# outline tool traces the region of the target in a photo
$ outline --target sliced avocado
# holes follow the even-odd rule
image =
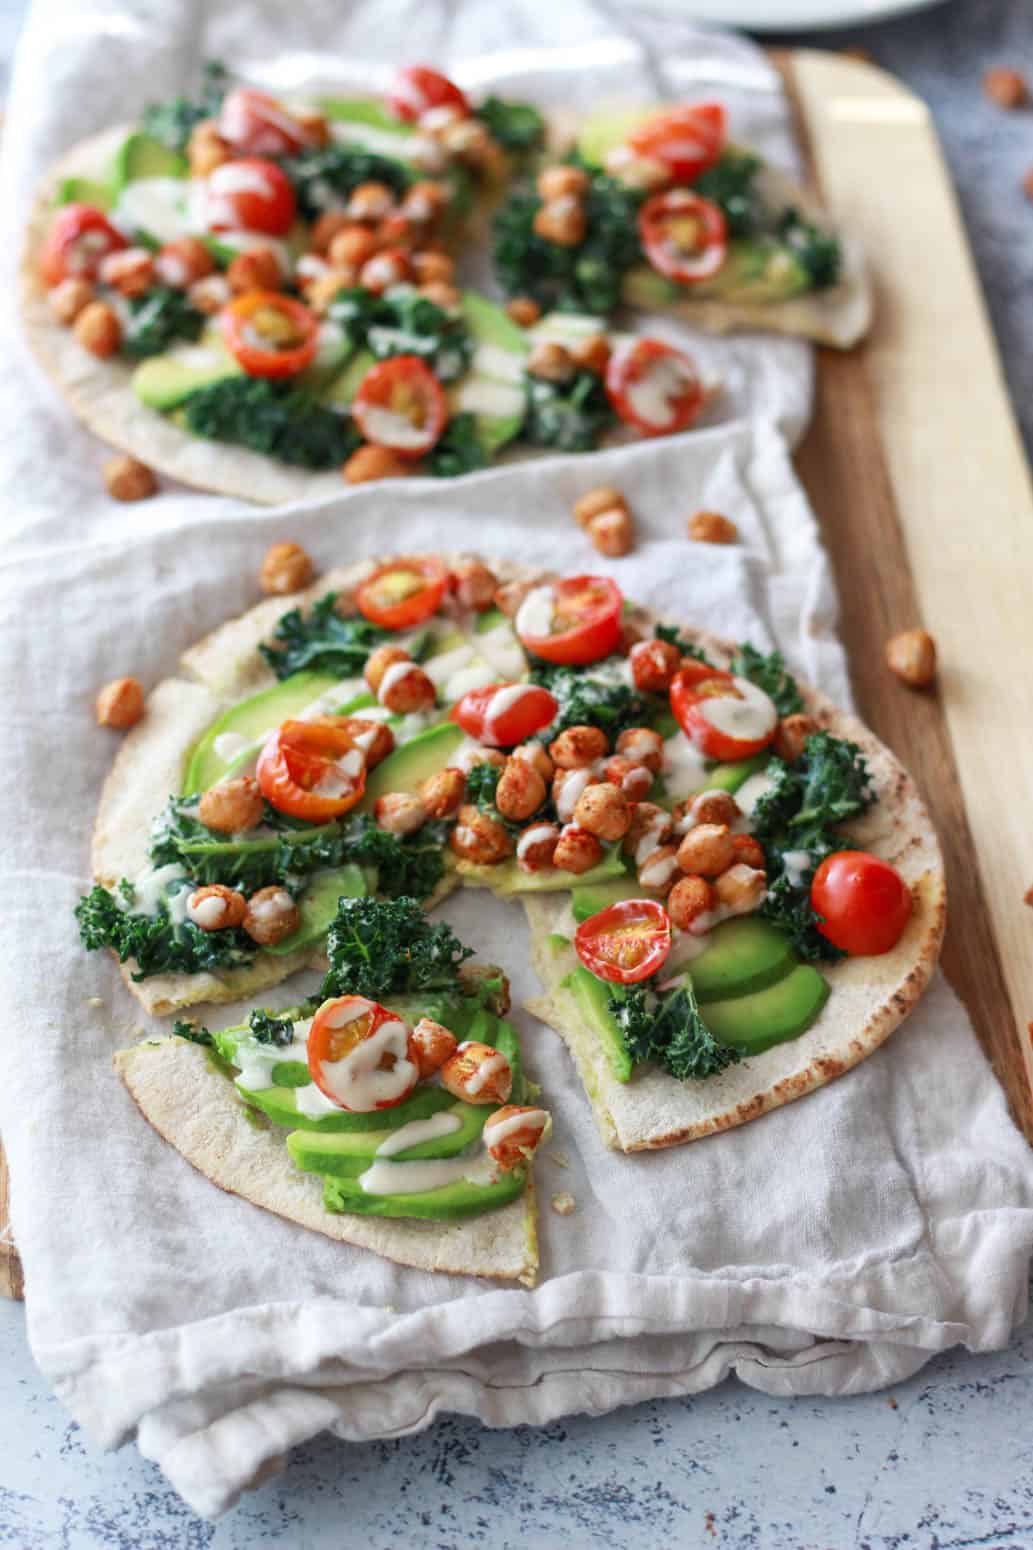
[[[331,97],[318,99],[317,107],[330,121],[369,127],[376,130],[404,137],[414,134],[412,126],[394,116],[381,98],[339,98]]]
[[[110,185],[99,181],[81,177],[73,176],[62,180],[58,186],[54,200],[55,204],[81,203],[93,206],[103,210],[109,210],[114,198]]]
[[[144,132],[135,131],[123,141],[115,155],[112,172],[112,182],[116,195],[129,181],[158,177],[186,177],[189,169],[186,158]]]
[[[197,343],[176,345],[164,353],[144,360],[133,373],[132,388],[138,398],[149,407],[162,411],[174,410],[194,391],[222,379],[243,374],[243,369],[225,347],[217,329],[208,328]]]
[[[789,974],[795,961],[789,937],[779,928],[754,915],[727,921],[714,929],[702,954],[689,963],[693,988],[701,1001],[715,1001],[753,993]]]
[[[224,777],[245,751],[271,729],[306,707],[340,681],[334,674],[301,671],[246,699],[228,710],[213,723],[194,747],[188,759],[183,785],[184,796],[202,792]],[[228,733],[244,740],[244,747],[216,752],[215,742]]]
[[[718,789],[733,794],[753,775],[765,769],[771,757],[770,751],[766,750],[745,760],[716,764],[707,774],[705,790]]]
[[[627,272],[622,285],[622,299],[630,305],[641,307],[664,306],[687,299],[718,298],[729,302],[772,303],[786,300],[810,289],[812,282],[807,271],[789,246],[770,235],[732,241],[725,262],[719,272],[708,280],[687,286],[678,284],[645,265],[636,266]]]
[[[529,351],[527,336],[499,307],[475,292],[463,291],[461,307],[463,317],[474,341],[474,353],[469,372],[449,390],[449,396],[455,412],[470,411],[475,414],[478,436],[486,453],[490,456],[517,435],[525,416],[524,363]]]
[[[299,1129],[286,1138],[287,1149],[295,1165],[303,1171],[333,1176],[354,1176],[350,1170],[356,1160],[372,1161],[382,1143],[393,1135],[391,1128],[362,1132],[323,1132]],[[444,1111],[452,1114],[461,1122],[456,1130],[392,1154],[391,1161],[402,1161],[443,1158],[456,1155],[479,1138],[488,1115],[493,1111],[490,1105],[475,1106],[453,1100],[453,1107]]]
[[[634,1063],[620,1027],[610,1009],[610,993],[620,996],[621,986],[612,986],[596,977],[579,962],[561,982],[562,987],[572,994],[583,1017],[603,1044],[611,1070],[616,1079],[623,1083],[631,1079]]]
[[[453,752],[465,740],[465,732],[452,722],[443,722],[419,734],[397,748],[382,761],[371,774],[368,780],[362,806],[368,809],[378,797],[390,792],[413,792],[431,775],[444,768]]]
[[[575,920],[580,923],[621,900],[652,896],[643,888],[634,875],[628,874],[609,881],[597,883],[580,883],[571,890],[571,905]]]
[[[525,1187],[525,1174],[523,1168],[502,1174],[492,1184],[480,1185],[461,1179],[437,1189],[405,1195],[376,1195],[366,1193],[358,1182],[358,1174],[364,1171],[369,1162],[354,1163],[355,1178],[325,1177],[324,1207],[333,1212],[435,1220],[454,1220],[496,1209],[519,1197]]]
[[[779,1043],[802,1034],[817,1018],[829,994],[829,987],[822,975],[809,964],[799,964],[784,977],[752,993],[719,1000],[700,1000],[700,1010],[706,1024],[716,1039],[746,1056],[757,1054]]]
[[[528,873],[522,870],[514,858],[491,866],[461,860],[456,863],[456,870],[467,884],[489,887],[497,896],[506,897],[528,893],[559,891],[577,886],[587,886],[597,883],[604,883],[624,875],[624,860],[618,846],[607,853],[597,866],[582,874],[576,874],[555,870]]]
[[[508,621],[507,616],[498,607],[492,607],[477,616],[474,628],[475,633],[487,633],[492,631]]]
[[[265,947],[265,951],[277,956],[282,956],[319,941],[326,933],[336,914],[338,901],[341,897],[363,898],[367,891],[364,875],[358,865],[348,864],[341,867],[314,872],[299,901],[300,921],[295,931],[278,944]]]
[[[382,1131],[395,1128],[412,1120],[425,1118],[455,1104],[456,1099],[443,1088],[419,1086],[407,1100],[391,1109],[371,1113],[352,1113],[343,1109],[313,1117],[298,1110],[295,1086],[277,1085],[257,1090],[247,1090],[237,1083],[238,1090],[248,1103],[259,1109],[277,1124],[318,1132],[353,1132]]]
[[[639,124],[662,111],[661,105],[655,104],[651,106],[628,107],[600,111],[582,118],[578,127],[576,147],[583,160],[593,166],[602,167],[609,152],[625,142],[630,132]]]
[[[377,364],[376,358],[370,350],[362,349],[354,354],[342,371],[333,378],[326,390],[324,396],[326,402],[332,407],[345,408],[350,405],[361,382],[370,369]]]

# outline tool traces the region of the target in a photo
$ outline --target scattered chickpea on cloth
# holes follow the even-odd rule
[[[154,495],[158,488],[157,478],[150,467],[131,455],[125,454],[110,460],[106,465],[104,471],[105,484],[112,498],[125,502],[131,502],[148,498]]]
[[[687,529],[689,538],[694,541],[716,544],[736,544],[739,540],[739,532],[735,523],[723,514],[711,511],[701,510],[693,514],[688,520]]]
[[[145,696],[142,686],[138,680],[132,677],[124,677],[108,683],[99,691],[96,701],[96,719],[99,725],[112,727],[117,730],[125,730],[136,724],[143,717]]]
[[[602,486],[589,491],[574,504],[574,517],[585,531],[596,549],[609,557],[619,557],[631,552],[634,540],[634,525],[632,515],[623,493],[614,487]]]
[[[937,669],[937,653],[934,638],[921,627],[900,632],[886,641],[885,656],[888,667],[901,680],[913,688],[923,688],[929,686],[935,678]]]

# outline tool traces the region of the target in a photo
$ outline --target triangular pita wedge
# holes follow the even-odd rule
[[[519,1281],[530,1287],[536,1280],[538,1257],[534,1187],[530,1176],[524,1194],[504,1207],[455,1223],[436,1223],[330,1213],[322,1204],[322,1180],[295,1168],[286,1150],[283,1132],[248,1120],[230,1079],[215,1067],[203,1048],[175,1038],[141,1044],[114,1056],[114,1066],[145,1118],[189,1163],[219,1187],[292,1222],[409,1267],[452,1274]]]

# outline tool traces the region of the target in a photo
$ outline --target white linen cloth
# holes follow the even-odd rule
[[[94,1441],[111,1447],[134,1435],[196,1511],[215,1516],[299,1442],[325,1428],[352,1440],[401,1435],[452,1409],[504,1426],[707,1388],[731,1372],[770,1394],[851,1393],[898,1381],[946,1346],[1000,1347],[1024,1312],[1033,1229],[1033,1167],[961,1007],[941,978],[884,1050],[832,1086],[737,1131],[664,1154],[623,1158],[603,1148],[570,1062],[557,1036],[518,1013],[529,1068],[545,1089],[568,1168],[540,1159],[542,1283],[534,1292],[406,1270],[302,1230],[215,1189],[148,1128],[111,1070],[110,1055],[150,1030],[105,957],[80,951],[71,912],[87,880],[87,835],[114,744],[90,715],[96,685],[126,671],[154,684],[189,644],[256,599],[255,574],[268,542],[299,540],[323,567],[389,548],[469,548],[570,569],[610,569],[628,595],[729,635],[783,648],[792,667],[843,700],[849,693],[828,566],[783,441],[808,368],[802,346],[741,340],[734,348],[779,386],[766,417],[591,458],[548,459],[447,484],[424,481],[354,490],[321,507],[270,513],[170,489],[146,505],[119,507],[98,493],[99,454],[25,364],[1,383],[6,541],[0,560],[8,820],[0,869],[5,931],[0,1121],[12,1171],[14,1230],[26,1269],[29,1340],[42,1370]],[[371,9],[358,7],[321,37],[316,19],[252,7],[170,17],[153,8],[75,10],[37,5],[18,67],[4,171],[9,253],[32,177],[63,144],[107,121],[116,81],[126,110],[184,80],[199,53],[227,52],[246,17],[249,59],[333,37],[340,50]],[[481,53],[465,79],[484,80],[495,49],[520,35],[535,42],[534,8],[383,6],[383,52],[443,58]],[[470,893],[445,906],[464,940],[510,969],[517,1001],[537,991],[518,911]],[[602,481],[627,489],[640,525],[640,545],[625,561],[603,562],[571,522],[572,499]],[[550,42],[582,42],[586,59],[619,49],[604,12],[573,5],[550,12]],[[685,516],[700,506],[728,512],[744,540],[730,549],[685,543]],[[764,67],[743,44],[705,43],[747,75]],[[523,64],[544,90],[559,84],[533,49]],[[561,1189],[575,1194],[576,1214],[560,1219],[547,1203]],[[8,302],[4,320],[12,353],[20,350]],[[284,1005],[298,988],[262,998]]]

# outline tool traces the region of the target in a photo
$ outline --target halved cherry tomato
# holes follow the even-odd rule
[[[728,241],[726,217],[719,206],[686,189],[676,189],[652,197],[641,207],[638,218],[639,233],[647,258],[654,269],[681,284],[691,284],[710,278],[722,268],[727,257]]]
[[[818,924],[819,931],[838,948],[852,956],[877,956],[890,951],[898,942],[912,914],[912,894],[906,882],[897,869],[883,859],[864,851],[846,850],[828,855],[817,868],[811,884],[811,905],[821,919]]]
[[[312,142],[303,127],[281,103],[267,93],[250,88],[238,87],[226,94],[218,119],[218,133],[237,151],[251,156],[274,157],[292,154]]]
[[[644,980],[658,971],[666,960],[671,948],[671,922],[664,907],[655,900],[644,898],[621,900],[582,922],[575,931],[575,949],[582,963],[594,976],[613,983],[630,984]]]
[[[608,397],[619,416],[647,436],[667,435],[687,429],[699,415],[704,403],[703,390],[695,365],[687,354],[657,339],[644,338],[627,342],[612,353],[606,372],[605,384]]]
[[[685,104],[651,117],[628,134],[627,144],[637,156],[650,158],[662,162],[678,181],[691,181],[718,161],[726,139],[726,114],[722,105],[713,101],[697,104]]]
[[[307,1064],[314,1083],[334,1104],[351,1112],[368,1112],[396,1106],[413,1091],[419,1076],[410,1029],[395,1014],[378,1003],[353,994],[324,1001],[316,1013],[307,1038]]]
[[[311,364],[317,352],[319,323],[315,314],[300,301],[277,292],[252,291],[237,297],[224,308],[221,317],[222,332],[227,347],[248,374],[255,377],[280,378],[295,375]]]
[[[315,823],[330,822],[351,810],[364,795],[367,764],[350,731],[330,716],[306,721],[288,720],[270,734],[258,758],[256,777],[264,798],[279,812]]]
[[[712,669],[700,670],[703,665],[692,663],[679,670],[672,682],[670,693],[671,708],[685,736],[707,757],[722,761],[735,761],[750,757],[768,746],[774,738],[778,723],[777,711],[772,701],[757,687],[722,670]],[[721,727],[715,723],[718,717],[727,724]]]
[[[435,108],[446,107],[454,109],[464,117],[471,113],[469,101],[459,87],[448,78],[430,67],[415,65],[399,70],[388,93],[388,102],[396,116],[406,122],[417,122],[425,113]]]
[[[389,448],[402,458],[419,458],[433,447],[443,432],[448,418],[448,403],[442,386],[421,358],[415,355],[398,355],[381,362],[371,368],[361,380],[351,406],[353,417],[368,442]]]
[[[432,557],[405,557],[391,561],[375,570],[360,586],[356,595],[357,606],[365,618],[384,629],[407,630],[431,617],[439,608],[448,585],[448,571],[442,562]]]
[[[547,690],[534,684],[497,684],[470,690],[459,700],[450,713],[450,719],[461,727],[471,737],[484,744],[501,748],[515,747],[549,725],[556,718],[560,702]]]
[[[276,162],[256,157],[248,157],[228,161],[215,168],[207,179],[207,211],[209,228],[214,231],[243,229],[275,236],[284,235],[295,221],[297,208],[293,185]]]
[[[584,665],[598,660],[612,653],[620,643],[623,600],[619,587],[607,577],[581,575],[561,580],[552,586],[552,614],[549,631],[544,634],[530,628],[523,608],[518,612],[515,623],[517,635],[529,653],[550,662],[566,665]]]
[[[109,221],[100,209],[83,203],[73,203],[63,207],[53,221],[39,258],[39,273],[45,285],[52,288],[69,277],[94,279],[98,272],[101,261],[111,253],[125,249],[128,245],[126,238]]]

